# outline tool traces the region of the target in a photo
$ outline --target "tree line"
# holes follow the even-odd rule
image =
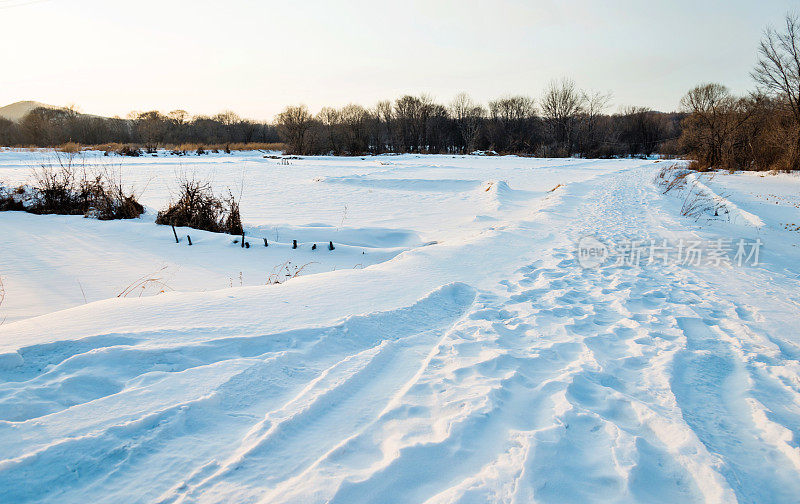
[[[796,14],[788,14],[781,30],[767,28],[758,47],[758,61],[751,74],[757,87],[745,96],[735,96],[723,84],[709,83],[696,86],[682,98],[680,112],[666,113],[656,112],[644,107],[628,107],[616,114],[606,114],[610,95],[580,91],[571,80],[553,81],[538,100],[525,96],[512,96],[490,101],[487,108],[461,93],[447,106],[437,103],[428,96],[404,96],[392,102],[380,102],[371,110],[355,104],[338,109],[325,107],[314,117],[303,105],[287,107],[277,118],[278,131],[292,154],[348,154],[394,152],[419,152],[460,153],[484,150],[548,157],[570,156],[599,157],[664,155],[689,157],[694,169],[761,170],[800,170],[800,20]]]
[[[185,145],[221,145],[283,142],[289,154],[318,154],[351,155],[390,153],[469,153],[477,150],[553,157],[579,155],[589,157],[632,156],[675,151],[683,113],[659,113],[644,107],[629,107],[616,114],[606,113],[610,95],[580,91],[571,80],[553,81],[539,102],[527,96],[508,96],[491,101],[485,106],[476,102],[465,93],[458,94],[448,105],[438,103],[427,95],[401,97],[393,101],[382,101],[370,108],[352,103],[340,108],[324,107],[314,116],[302,105],[288,107],[277,116],[274,123],[264,123],[243,119],[230,111],[211,116],[190,117],[183,109],[165,114],[155,111],[133,113],[127,118],[107,118],[81,114],[73,108],[60,109],[36,108],[17,123],[0,118],[0,145],[50,147],[71,143],[98,145],[113,143],[138,145],[147,150]]]
[[[441,104],[424,94],[417,96],[405,95],[393,101],[383,101],[370,108],[353,103],[340,108],[324,107],[314,116],[302,105],[288,107],[275,118],[279,133],[291,154],[341,154],[348,155],[392,153],[468,153],[476,151],[490,151],[548,157],[580,156],[599,157],[648,155],[675,148],[684,114],[656,112],[645,107],[629,107],[616,114],[605,113],[611,96],[606,94],[581,91],[570,79],[553,81],[539,101],[524,95],[509,96],[488,102],[487,106],[478,103],[465,93],[458,94],[449,104]]]
[[[149,151],[168,146],[177,147],[187,144],[212,145],[245,144],[258,144],[280,142],[275,125],[240,118],[236,113],[228,111],[212,116],[190,116],[185,110],[177,110],[164,114],[158,111],[134,112],[127,118],[108,118],[82,114],[73,108],[48,108],[40,107],[31,111],[16,123],[0,117],[0,145],[19,146],[53,147],[69,143],[76,143],[84,145],[100,145],[112,143],[137,145]]]

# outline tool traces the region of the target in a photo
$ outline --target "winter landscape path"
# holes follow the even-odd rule
[[[0,502],[519,502],[800,502],[800,258],[797,235],[716,220],[699,221],[680,216],[680,201],[653,184],[659,164],[635,161],[551,191],[525,195],[508,185],[470,187],[493,197],[482,227],[468,236],[412,249],[366,269],[308,275],[275,287],[251,287],[97,302],[0,326]],[[764,247],[759,265],[682,265],[651,261],[581,267],[575,245],[588,235],[600,242],[763,239]]]

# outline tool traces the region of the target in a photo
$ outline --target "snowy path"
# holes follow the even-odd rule
[[[676,213],[675,204],[650,183],[654,169],[648,164],[571,185],[535,204],[525,220],[500,222],[494,230],[458,247],[441,246],[402,255],[376,269],[350,273],[321,300],[307,298],[315,279],[283,285],[286,308],[274,304],[275,294],[256,287],[247,295],[177,295],[128,303],[100,303],[0,327],[0,502],[523,502],[800,502],[800,352],[797,259],[767,255],[763,268],[716,268],[651,265],[582,269],[575,260],[574,245],[581,236],[673,239],[690,234],[713,235],[714,228],[699,229]],[[289,320],[299,299],[319,314],[338,299],[351,299],[353,311],[368,313],[326,325],[304,312]],[[231,310],[256,314],[259,306],[276,307],[273,313],[243,324]],[[88,309],[96,309],[100,322],[83,320]],[[58,320],[76,320],[74,329],[63,329]],[[461,264],[457,272],[442,263]],[[184,307],[199,304],[199,314]]]

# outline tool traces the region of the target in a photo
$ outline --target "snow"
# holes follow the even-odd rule
[[[770,173],[739,172],[732,174],[721,172],[710,174],[703,174],[699,176],[702,182],[713,190],[724,193],[729,204],[743,214],[746,222],[757,227],[766,226],[777,231],[800,220],[800,178],[797,173]]]
[[[800,309],[798,232],[787,225],[800,222],[797,175],[700,174],[696,180],[738,210],[761,220],[708,215],[694,220],[680,216],[681,197],[662,193],[652,180],[666,161],[547,159],[495,156],[383,156],[360,158],[308,157],[283,165],[259,152],[183,157],[108,158],[90,153],[88,163],[113,163],[140,190],[148,212],[138,221],[101,222],[77,217],[0,213],[3,244],[0,269],[6,292],[0,329],[0,502],[794,502],[800,494]],[[627,239],[762,240],[764,245],[758,265],[714,267],[651,263],[580,268],[575,244],[586,235],[607,243]],[[182,229],[194,242],[176,244],[170,229],[153,224],[154,212],[166,203],[175,174],[188,171],[212,180],[217,189],[243,187],[242,213],[251,247],[243,250],[231,237]],[[10,186],[26,182],[42,152],[0,151],[0,179]],[[127,297],[115,297],[131,282],[156,270],[170,289],[148,288]],[[271,271],[283,263],[316,263],[281,285],[264,285]]]

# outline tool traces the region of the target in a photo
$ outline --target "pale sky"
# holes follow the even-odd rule
[[[740,94],[754,88],[749,75],[755,61],[758,41],[767,24],[780,25],[786,12],[799,6],[797,1],[762,0],[582,1],[368,1],[142,0],[131,2],[108,0],[0,0],[0,106],[25,99],[56,105],[76,104],[83,113],[124,116],[132,110],[172,110],[180,107],[194,114],[213,114],[228,108],[249,119],[269,120],[287,104],[305,103],[314,113],[323,105],[339,106],[352,102],[370,106],[382,99],[427,92],[444,104],[462,90],[482,102],[507,94],[526,94],[537,99],[551,78],[571,77],[581,88],[613,93],[612,111],[623,105],[641,105],[664,111],[676,109],[681,96],[694,85],[707,81],[721,82]]]

